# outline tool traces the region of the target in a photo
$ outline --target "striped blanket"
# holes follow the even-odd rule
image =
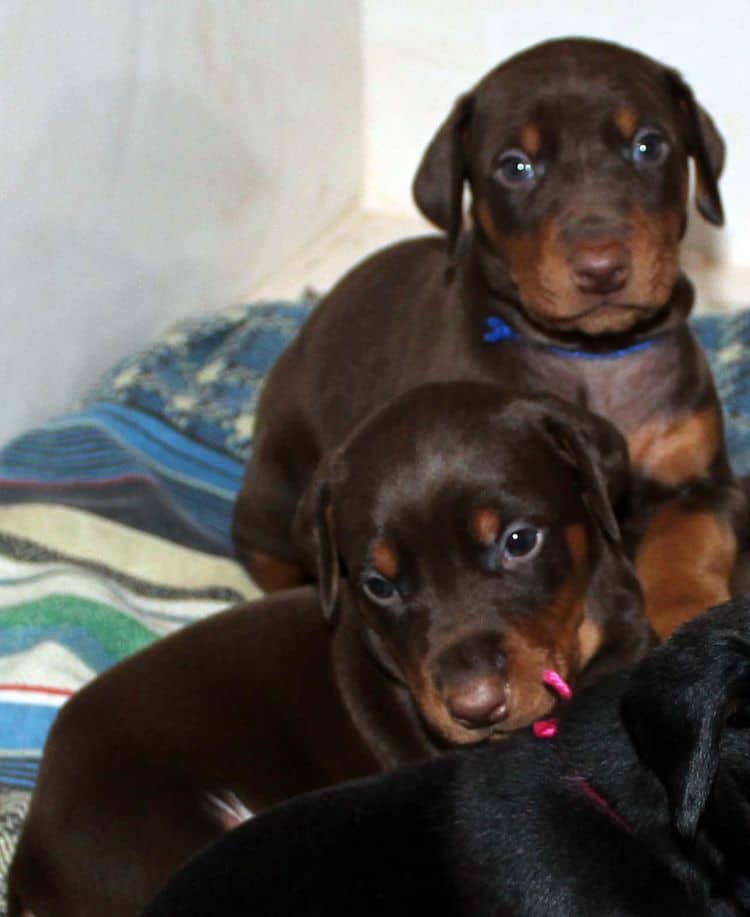
[[[232,558],[229,533],[232,505],[252,441],[254,410],[263,376],[309,314],[311,301],[254,304],[182,324],[152,346],[113,368],[77,413],[57,419],[14,440],[0,451],[0,877],[5,875],[9,854],[32,787],[46,734],[61,704],[95,674],[175,628],[257,594],[254,586]],[[750,337],[750,312],[730,316],[696,318],[694,325],[708,352],[725,409],[730,450],[737,471],[750,472],[750,377],[743,360]]]

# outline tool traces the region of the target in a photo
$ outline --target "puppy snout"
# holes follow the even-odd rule
[[[446,695],[445,702],[452,717],[461,724],[469,728],[481,728],[500,722],[508,717],[508,704],[506,680],[502,672],[497,674],[481,676],[452,687]]]
[[[572,262],[573,277],[577,287],[582,293],[605,294],[618,291],[626,284],[630,271],[630,254],[625,245],[617,241],[608,240],[597,242],[590,242],[578,245],[573,255]]]
[[[469,728],[481,728],[493,725],[507,718],[509,714],[509,692],[505,656],[499,648],[500,638],[497,633],[484,633],[468,637],[444,649],[435,661],[432,674],[449,714],[457,722]]]

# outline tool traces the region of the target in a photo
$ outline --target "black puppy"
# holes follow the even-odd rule
[[[181,871],[145,912],[146,917],[187,917],[191,915],[359,915],[435,914],[492,917],[652,915],[656,917],[750,913],[750,728],[750,599],[722,605],[684,627],[629,673],[616,675],[583,693],[562,713],[556,738],[541,740],[526,732],[499,745],[467,751],[292,800],[228,834]]]

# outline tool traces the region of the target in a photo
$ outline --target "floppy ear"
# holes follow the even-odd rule
[[[327,622],[331,621],[338,606],[340,585],[340,566],[335,534],[331,493],[331,466],[327,460],[319,465],[298,506],[293,523],[295,533],[314,557],[317,574],[319,596],[324,617]]]
[[[669,799],[673,823],[678,835],[687,840],[694,839],[719,767],[720,741],[731,703],[750,694],[750,600],[743,599],[712,608],[706,614],[682,627],[635,668],[621,702],[621,715],[639,756],[665,786]]]
[[[448,234],[450,244],[453,248],[461,231],[463,217],[463,186],[467,176],[462,137],[463,132],[471,117],[473,106],[473,94],[469,93],[459,98],[448,117],[433,138],[423,156],[416,173],[412,188],[414,199],[419,209],[425,217]]]
[[[691,89],[676,71],[670,70],[668,76],[685,118],[688,153],[693,158],[695,166],[695,197],[697,209],[706,220],[714,225],[721,226],[724,221],[723,208],[718,186],[718,180],[723,169],[725,157],[725,144],[711,117],[695,99]]]
[[[625,489],[629,467],[627,445],[623,437],[614,426],[602,418],[585,410],[555,401],[545,419],[545,426],[562,458],[576,469],[580,475],[584,502],[601,529],[612,542],[621,542],[620,530],[613,507],[619,500]]]

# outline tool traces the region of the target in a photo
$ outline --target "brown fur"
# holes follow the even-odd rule
[[[555,698],[545,689],[539,694],[543,670],[504,648],[508,634],[539,650],[534,655],[575,681],[594,658],[607,660],[609,652],[643,645],[644,634],[637,617],[638,592],[621,546],[601,540],[610,498],[604,483],[610,480],[615,492],[624,482],[626,455],[624,442],[606,423],[554,399],[516,398],[492,386],[468,382],[425,385],[411,390],[369,418],[321,466],[301,505],[297,531],[308,536],[309,568],[319,569],[325,606],[335,605],[327,587],[329,569],[346,569],[369,647],[383,669],[407,687],[428,729],[440,743],[468,744],[527,724],[539,708],[538,697],[545,696],[548,710]],[[539,550],[527,561],[503,560],[503,531],[524,523],[525,518],[537,520],[544,534]],[[467,722],[451,705],[472,686],[502,707],[504,690],[512,701],[502,719]],[[608,621],[612,598],[621,587],[628,598],[616,609],[625,627],[614,641]],[[372,570],[389,581],[395,591],[381,603],[366,588]],[[319,550],[334,542],[321,567]],[[325,521],[327,513],[336,519],[335,534]],[[378,475],[369,473],[373,456],[377,456]]]
[[[668,505],[655,514],[638,549],[635,564],[646,596],[647,614],[658,635],[663,638],[668,636],[683,622],[699,615],[708,607],[729,598],[731,578],[737,558],[737,541],[734,531],[709,511],[692,512],[678,503]]]
[[[529,303],[528,314],[546,328],[562,328],[573,327],[588,334],[615,333],[628,330],[632,325],[638,307],[628,306],[632,302],[649,302],[661,305],[668,300],[678,274],[677,244],[680,230],[679,216],[671,212],[655,218],[636,208],[628,216],[630,230],[623,240],[630,252],[635,267],[625,288],[609,305],[601,305],[589,314],[590,303],[576,288],[570,265],[577,246],[565,240],[556,216],[549,216],[533,233],[525,235],[503,234],[493,222],[485,201],[480,203],[477,209],[481,225],[497,250],[507,252],[512,278],[524,302]]]
[[[421,383],[451,379],[490,380],[526,393],[550,392],[601,414],[632,440],[636,467],[627,505],[617,508],[633,558],[653,516],[669,503],[687,498],[744,541],[746,525],[745,497],[729,468],[716,392],[706,360],[685,321],[692,304],[692,287],[678,267],[679,245],[687,218],[687,179],[690,159],[696,174],[695,202],[702,216],[718,225],[724,217],[717,182],[723,166],[723,143],[715,125],[677,73],[651,59],[608,42],[570,39],[535,46],[495,68],[459,100],[431,141],[414,180],[414,194],[419,207],[446,235],[407,241],[377,254],[354,269],[330,292],[269,376],[259,405],[256,442],[233,527],[238,545],[254,545],[304,564],[290,525],[294,508],[321,457],[337,447],[365,416],[394,397]],[[658,130],[667,151],[657,165],[636,164],[622,131]],[[531,180],[513,188],[496,176],[504,153],[518,148],[520,141],[532,158]],[[502,318],[520,338],[488,344],[483,339],[487,317]],[[696,545],[696,566],[724,567],[724,556],[716,540]],[[683,420],[697,414],[708,420],[678,433]],[[566,351],[608,356],[598,360],[565,356]],[[658,595],[648,606],[658,617]],[[469,213],[462,206],[468,187]]]
[[[58,917],[131,917],[179,865],[242,818],[242,805],[253,812],[311,789],[502,735],[551,709],[556,697],[541,684],[544,667],[554,666],[576,684],[642,656],[651,641],[636,577],[619,541],[606,532],[612,502],[621,496],[627,477],[626,442],[604,420],[551,397],[518,397],[481,382],[431,384],[412,390],[369,418],[321,464],[299,508],[299,529],[309,567],[318,573],[320,597],[308,589],[289,591],[219,614],[155,643],[97,678],[62,709],[49,738],[29,814],[9,876],[14,917],[24,908]],[[500,527],[534,518],[545,536],[526,560],[504,558]],[[378,603],[364,588],[375,569],[399,590],[393,604]],[[485,720],[454,704],[467,685],[490,703]],[[593,655],[581,654],[585,614],[601,637]],[[496,540],[474,539],[470,525],[478,522],[485,536],[498,529]],[[493,719],[492,712],[507,701],[507,710]]]

